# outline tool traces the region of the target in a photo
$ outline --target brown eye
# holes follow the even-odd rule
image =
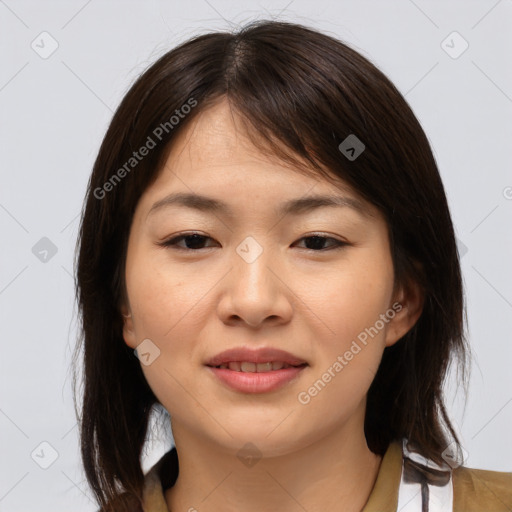
[[[305,244],[308,246],[307,249],[319,252],[336,249],[348,245],[346,242],[343,242],[334,238],[317,235],[312,236],[304,237],[299,240],[310,241]],[[326,250],[323,246],[327,241],[335,242],[329,249],[329,246]]]
[[[158,244],[165,247],[174,247],[180,250],[198,250],[202,249],[205,242],[208,239],[212,240],[211,237],[194,233],[190,234],[186,234],[178,236]],[[185,247],[179,245],[177,244],[183,240],[185,243]]]
[[[204,245],[207,240],[214,240],[208,236],[195,233],[190,234],[183,234],[160,243],[158,245],[186,251],[198,251],[205,248]],[[299,239],[306,241],[306,249],[316,252],[323,252],[344,247],[347,243],[334,238],[318,235],[313,235]],[[326,248],[324,246],[326,242],[331,242],[331,246]],[[178,244],[183,241],[185,246]]]

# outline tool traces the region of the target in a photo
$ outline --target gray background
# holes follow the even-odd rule
[[[0,0],[0,41],[2,50],[0,71],[1,153],[0,223],[2,236],[0,292],[2,354],[0,361],[0,511],[96,511],[80,465],[76,422],[71,395],[70,357],[76,338],[76,315],[73,296],[73,254],[81,205],[92,164],[112,113],[133,80],[161,54],[190,36],[213,29],[226,29],[257,18],[275,18],[307,24],[347,41],[383,70],[407,98],[430,139],[444,181],[459,241],[468,302],[469,332],[474,362],[466,408],[454,385],[448,386],[448,405],[468,455],[467,466],[511,472],[512,379],[511,375],[512,283],[512,192],[511,157],[512,125],[512,73],[510,69],[512,0],[452,1],[317,1],[220,0],[103,2],[99,0],[55,2]],[[169,446],[155,442],[144,461],[144,470],[150,467]]]

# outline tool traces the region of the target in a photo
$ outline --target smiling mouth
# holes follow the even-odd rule
[[[307,366],[307,363],[297,365],[293,365],[280,361],[271,361],[263,363],[244,362],[238,361],[234,361],[215,366],[212,367],[222,369],[226,369],[238,372],[253,373],[262,373],[280,370],[290,368],[299,368]]]
[[[299,377],[309,365],[305,362],[295,361],[286,362],[273,360],[264,362],[240,361],[225,361],[218,365],[211,364],[205,366],[211,371],[215,378],[232,390],[236,392],[258,394],[271,392],[277,390],[299,378]]]

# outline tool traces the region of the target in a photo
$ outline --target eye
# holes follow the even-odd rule
[[[324,252],[327,250],[339,249],[349,244],[343,241],[333,238],[320,235],[313,235],[311,236],[304,237],[299,240],[311,241],[307,245],[313,246],[312,248],[308,247],[308,249],[317,252]],[[335,242],[331,247],[332,248],[322,249],[321,246],[327,241]]]
[[[165,241],[158,243],[158,245],[165,247],[171,247],[179,250],[190,251],[198,251],[204,248],[203,246],[206,240],[213,240],[212,238],[207,236],[196,233],[191,233],[189,234],[183,234]],[[306,247],[306,249],[316,252],[324,252],[329,250],[338,249],[350,244],[337,239],[320,235],[310,235],[312,236],[303,237],[298,241],[309,241],[305,244],[313,247]],[[326,249],[322,247],[325,243],[329,241],[333,243],[330,248]],[[185,242],[185,247],[177,244],[183,241]]]
[[[201,249],[205,239],[214,240],[210,237],[196,233],[189,234],[184,234],[162,242],[157,245],[165,247],[174,247],[180,250],[197,250]],[[179,246],[178,243],[182,241],[183,239],[186,244],[192,247],[187,247]]]

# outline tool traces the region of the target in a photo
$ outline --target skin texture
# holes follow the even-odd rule
[[[170,511],[235,511],[326,511],[335,510],[356,511],[364,507],[375,481],[381,459],[368,449],[363,430],[366,396],[386,346],[392,345],[413,327],[421,312],[421,297],[416,286],[393,290],[394,276],[386,222],[374,207],[364,201],[366,216],[348,207],[323,207],[301,215],[276,216],[275,208],[285,200],[325,193],[359,198],[343,181],[338,188],[321,177],[306,176],[255,147],[225,100],[202,112],[175,140],[164,168],[138,202],[130,232],[125,273],[129,303],[123,306],[125,343],[134,349],[147,338],[160,349],[160,354],[149,366],[141,365],[151,389],[169,412],[180,464],[179,480],[164,494]],[[226,388],[204,365],[207,359],[226,349],[240,346],[281,348],[305,360],[309,366],[284,387],[268,393],[248,394]],[[371,326],[398,301],[402,307],[356,355],[308,404],[299,403],[298,394],[309,389],[344,354],[360,333]],[[234,218],[178,206],[164,207],[147,216],[153,204],[173,191],[200,193],[227,202],[235,212]],[[235,249],[250,235],[264,251],[251,264],[244,260]],[[157,245],[186,232],[207,236],[202,245],[178,241],[182,249]],[[261,458],[249,468],[236,456],[248,441],[257,447]],[[316,246],[303,237],[317,234],[348,243],[337,250],[332,239]]]

